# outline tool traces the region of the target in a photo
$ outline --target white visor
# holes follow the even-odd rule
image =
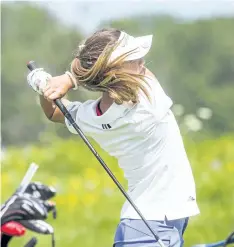
[[[134,38],[136,37],[131,36],[124,32],[121,32],[120,36],[118,40],[119,44],[114,51],[113,51],[109,60],[109,62],[111,62],[122,55],[126,54],[128,52],[134,51],[128,55],[124,60],[125,61],[129,61],[139,59],[145,56],[149,51],[151,47],[153,35],[151,35],[143,36]]]

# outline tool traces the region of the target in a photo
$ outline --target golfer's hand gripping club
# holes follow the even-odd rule
[[[124,196],[135,210],[142,220],[151,233],[152,233],[153,237],[160,246],[161,247],[165,247],[164,243],[159,238],[152,228],[150,226],[145,218],[142,214],[141,212],[129,196],[123,187],[116,178],[112,172],[102,159],[94,148],[88,140],[82,131],[76,123],[71,115],[63,104],[60,99],[59,99],[54,100],[54,101],[64,115],[83,140],[90,150],[95,156],[96,158],[119,189],[122,193]],[[27,66],[31,71],[35,69],[37,69],[36,65],[34,61],[30,61],[27,65]]]
[[[71,120],[72,122],[72,117],[71,116],[64,105],[63,105],[61,100],[60,99],[56,99],[55,101],[54,99],[55,104],[57,105],[64,115],[69,121]],[[36,69],[37,69],[36,63],[33,61],[31,61],[27,63],[27,66],[30,71],[32,71]],[[71,119],[69,119],[70,117]]]

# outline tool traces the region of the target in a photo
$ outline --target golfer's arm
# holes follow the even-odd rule
[[[40,104],[47,118],[53,122],[63,123],[64,125],[65,121],[65,118],[63,114],[57,106],[51,102],[47,100],[42,96],[40,96]],[[64,105],[67,106],[70,102],[70,101],[64,98],[61,99]]]

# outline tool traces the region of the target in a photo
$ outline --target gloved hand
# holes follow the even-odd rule
[[[11,221],[28,220],[36,220],[38,219],[43,220],[47,218],[48,211],[47,209],[47,205],[44,204],[44,202],[28,194],[24,194],[17,197],[13,204],[10,205],[8,209],[2,217],[1,220],[1,225]]]
[[[48,82],[52,77],[51,75],[46,72],[45,72],[43,68],[39,68],[30,72],[27,77],[27,81],[30,87],[35,91],[41,95],[43,95],[43,91],[48,84]]]

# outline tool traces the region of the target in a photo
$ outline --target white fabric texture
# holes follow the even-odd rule
[[[122,55],[127,54],[125,53],[131,52],[131,54],[127,56],[124,60],[124,61],[128,61],[135,60],[141,58],[142,58],[149,52],[150,48],[151,48],[153,35],[149,35],[138,37],[134,37],[122,31],[119,38],[117,42],[119,43],[115,50],[113,51],[109,60],[109,62],[111,62]]]
[[[170,109],[172,105],[172,101],[165,93],[159,83],[155,78],[147,79],[150,86],[148,89],[151,99],[151,103],[141,91],[140,96],[140,102],[136,105],[128,103],[121,105],[113,103],[107,111],[101,116],[96,116],[96,107],[100,99],[96,100],[89,100],[84,103],[74,102],[68,105],[68,109],[81,129],[99,143],[100,146],[111,155],[118,159],[119,166],[123,169],[125,177],[128,182],[128,192],[130,196],[139,208],[147,220],[164,220],[165,216],[170,220],[182,218],[198,214],[199,210],[196,201],[196,195],[194,179],[184,147],[180,131],[174,116]],[[127,201],[122,208],[121,218],[141,219]],[[66,120],[66,124],[68,128],[72,133],[76,133],[72,126]]]

